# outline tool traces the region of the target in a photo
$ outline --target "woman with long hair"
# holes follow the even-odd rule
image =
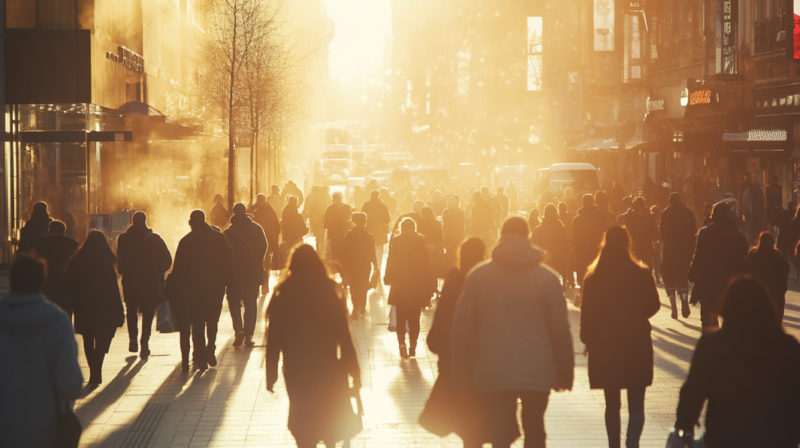
[[[774,236],[768,232],[763,232],[759,238],[759,245],[752,249],[742,265],[742,271],[751,274],[760,281],[768,293],[776,312],[779,322],[783,321],[785,302],[785,295],[788,289],[788,278],[790,274],[790,267],[788,262],[776,248]]]
[[[83,244],[67,265],[64,278],[64,288],[73,305],[75,333],[83,335],[85,355],[90,368],[89,384],[98,385],[102,383],[102,366],[105,355],[108,351],[117,328],[124,324],[125,317],[115,268],[116,258],[109,245],[104,234],[99,231],[92,231]]]
[[[626,447],[631,448],[638,447],[644,424],[644,409],[645,389],[653,382],[653,348],[649,318],[656,314],[660,307],[659,297],[651,271],[635,261],[630,253],[630,239],[626,229],[614,225],[606,232],[605,241],[599,256],[584,282],[584,291],[580,335],[588,353],[588,370],[591,389],[604,389],[606,403],[605,420],[610,448],[620,448],[621,422],[620,418],[621,390],[627,389],[629,417]]]
[[[351,395],[348,376],[352,377],[356,394],[360,386],[360,369],[348,326],[346,307],[338,295],[335,281],[330,278],[323,263],[310,245],[302,244],[293,249],[284,277],[275,289],[267,311],[268,327],[266,362],[267,388],[271,393],[278,378],[279,357],[283,353],[284,376],[290,403],[288,426],[296,440],[298,448],[314,447],[321,441],[331,448],[339,441],[350,439],[361,431],[361,419],[353,411],[350,401]]]
[[[450,270],[447,275],[442,289],[442,293],[427,340],[429,350],[438,355],[438,364],[439,374],[425,408],[420,417],[420,424],[429,431],[443,437],[454,432],[462,438],[465,448],[478,447],[489,440],[488,436],[484,436],[481,431],[477,393],[474,389],[464,390],[456,384],[453,375],[451,348],[451,335],[454,317],[467,275],[473,267],[485,259],[486,253],[485,243],[479,237],[471,237],[460,246],[457,267]]]
[[[721,313],[723,324],[719,331],[702,335],[696,347],[689,374],[681,390],[677,413],[676,430],[682,431],[685,442],[694,440],[694,429],[707,399],[704,441],[708,448],[740,448],[749,447],[796,448],[800,441],[800,345],[794,337],[785,334],[775,315],[768,293],[756,278],[744,274],[734,279],[725,293]]]
[[[294,196],[288,196],[285,206],[282,213],[281,226],[283,237],[283,243],[287,253],[294,246],[302,242],[303,236],[307,234],[309,230],[302,215],[298,212],[298,199]]]

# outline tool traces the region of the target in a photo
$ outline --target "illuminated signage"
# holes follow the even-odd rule
[[[711,90],[699,90],[701,91],[691,92],[689,96],[689,105],[693,105],[710,104],[711,102]]]
[[[655,100],[648,98],[647,103],[647,110],[649,114],[649,112],[662,111],[666,109],[666,105],[664,100],[663,99],[657,100]]]
[[[778,129],[774,130],[750,130],[746,132],[734,133],[723,133],[723,141],[736,141],[759,142],[777,142],[788,141],[788,132],[783,129]]]
[[[114,62],[123,64],[128,69],[138,73],[144,73],[144,58],[140,55],[123,46],[118,46],[118,53],[106,52],[106,58]]]
[[[594,38],[594,51],[615,51],[615,0],[593,0]]]

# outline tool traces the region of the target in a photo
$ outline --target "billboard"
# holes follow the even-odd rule
[[[594,51],[615,51],[615,0],[593,0],[593,11],[594,23],[593,27],[594,39]]]

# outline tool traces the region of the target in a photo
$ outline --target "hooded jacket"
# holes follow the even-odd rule
[[[479,390],[487,392],[512,391],[547,391],[560,385],[571,386],[574,374],[574,354],[566,303],[561,284],[556,274],[541,264],[543,254],[521,236],[504,236],[493,251],[491,261],[478,266],[468,276],[457,309],[453,327],[453,353],[454,371],[457,377],[465,372],[475,371],[474,381]]]
[[[170,268],[172,264],[172,257],[166,244],[160,236],[144,225],[134,224],[129,227],[126,232],[119,236],[117,248],[118,271],[122,278],[123,293],[125,302],[129,304],[137,304],[143,307],[154,308],[158,306],[164,298],[164,284],[165,274]]]
[[[268,242],[262,227],[254,222],[247,214],[236,214],[231,219],[231,225],[224,233],[231,245],[236,261],[236,280],[238,286],[246,286],[259,285],[263,282],[264,272],[263,267],[264,259],[268,249]]]
[[[56,439],[58,411],[55,403],[71,401],[79,397],[84,382],[77,359],[77,346],[69,318],[54,305],[47,302],[41,294],[21,294],[11,293],[0,300],[0,382],[0,446],[37,448],[57,446]]]

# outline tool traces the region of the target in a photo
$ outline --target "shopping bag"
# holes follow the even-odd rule
[[[397,326],[397,310],[396,306],[392,305],[390,310],[388,326],[388,331],[392,332],[396,332]]]
[[[171,305],[169,301],[162,301],[161,305],[158,310],[157,317],[157,324],[156,328],[159,333],[172,333],[179,330],[171,309]]]
[[[669,433],[665,448],[705,448],[706,446],[704,441],[702,435],[695,439],[691,445],[688,445],[684,443],[683,439],[674,428]]]

